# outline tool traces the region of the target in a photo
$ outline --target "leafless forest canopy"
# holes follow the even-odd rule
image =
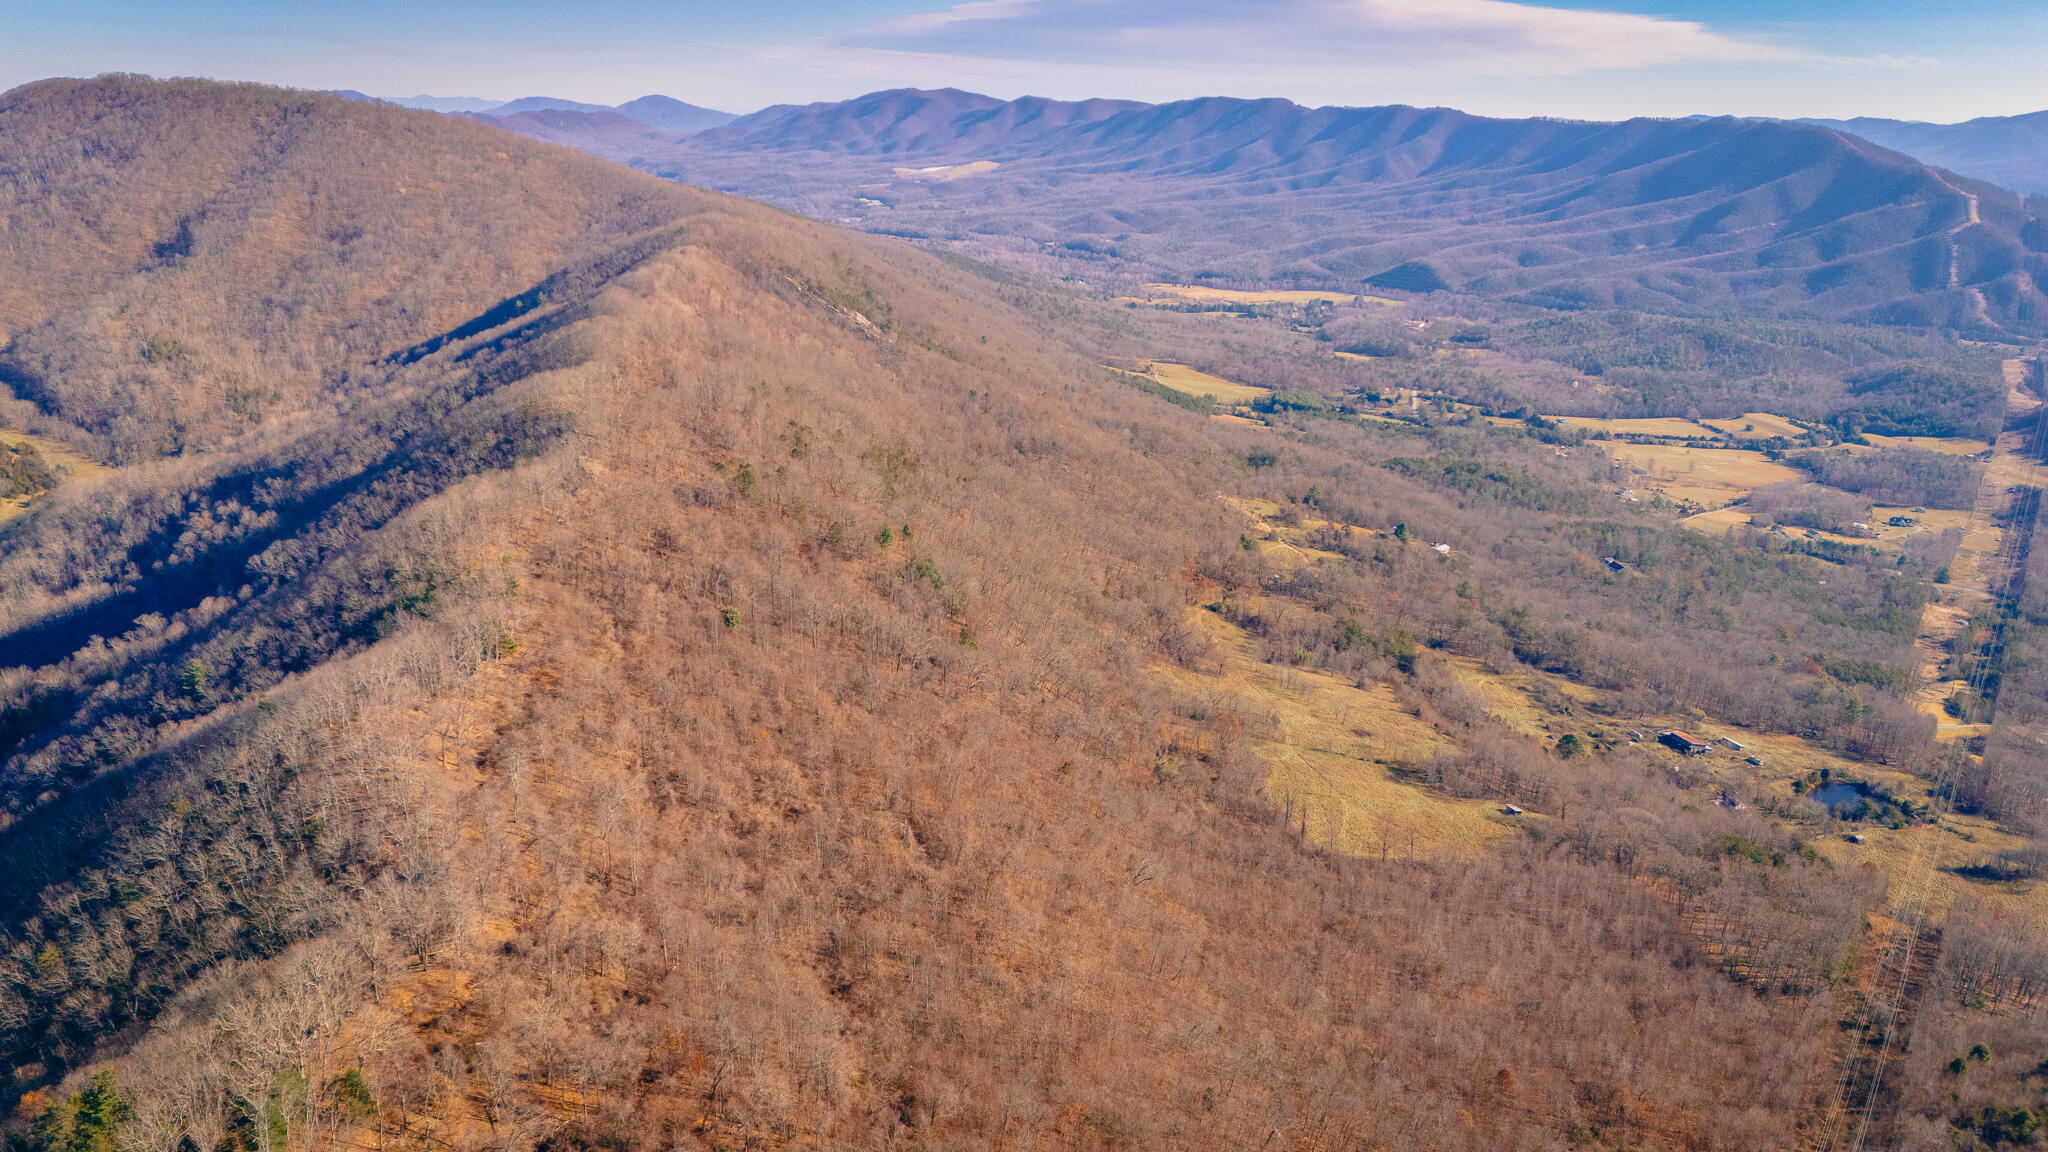
[[[1339,316],[1322,327],[1127,308],[1010,271],[816,223],[455,119],[266,88],[106,78],[37,84],[0,96],[0,424],[75,444],[116,470],[67,480],[16,453],[0,476],[36,498],[0,541],[0,1108],[11,1150],[887,1148],[1738,1149],[1826,1146],[1868,1119],[1888,1147],[1991,1146],[2035,1140],[2048,1065],[2048,943],[2026,914],[2048,794],[2048,556],[2019,556],[2016,593],[1971,617],[1957,658],[1998,709],[1975,743],[1943,743],[1916,690],[1916,637],[1957,538],[1894,552],[1749,530],[1709,536],[1621,499],[1585,437],[1447,405],[1409,424],[1359,416],[1342,398],[1443,376],[1490,411],[1543,411],[1550,368],[1467,370],[1411,345],[1492,340],[1619,360],[1646,327],[1700,376],[1744,356],[1762,381],[1788,363],[1831,383],[1813,418],[1904,403],[1905,379],[1949,381],[1957,421],[1980,427],[1995,364],[1954,344],[1837,326],[1725,329],[1607,313],[1477,315],[1428,331]],[[1522,808],[1477,852],[1414,852],[1419,829],[1381,818],[1377,852],[1340,852],[1267,782],[1282,718],[1249,694],[1184,690],[1248,657],[1280,677],[1380,691],[1441,750],[1373,768],[1432,803]],[[1942,812],[1894,793],[1858,824],[1765,789],[1701,802],[1702,769],[1624,732],[1656,715],[1771,732],[1880,779],[1941,784]],[[1969,855],[1943,922],[1894,933],[1914,854],[1838,866],[1819,838],[1944,831],[1949,805],[2035,848]],[[1965,508],[1983,467],[1895,449],[1797,464],[1837,490]],[[1164,353],[1279,390],[1262,423],[1211,419],[1101,366]],[[1512,674],[1538,678],[1570,741],[1512,726],[1481,686]],[[1875,1006],[1895,982],[1914,1007],[1879,1079],[1867,1075]],[[1318,556],[1295,564],[1250,535],[1253,500]],[[1375,361],[1340,360],[1327,345],[1375,339]]]

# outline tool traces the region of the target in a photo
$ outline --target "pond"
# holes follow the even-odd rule
[[[1854,782],[1834,781],[1813,789],[1808,795],[1811,800],[1825,808],[1833,815],[1839,818],[1857,819],[1867,811],[1872,794],[1866,785]]]

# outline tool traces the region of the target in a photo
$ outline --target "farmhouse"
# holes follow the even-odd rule
[[[1698,740],[1683,731],[1669,730],[1660,734],[1659,739],[1660,743],[1684,755],[1701,755],[1710,751],[1712,747],[1708,743]]]
[[[1888,522],[1889,526],[1896,527],[1909,527],[1916,526],[1918,522],[1914,517],[1903,515],[1894,515],[1889,518]]]

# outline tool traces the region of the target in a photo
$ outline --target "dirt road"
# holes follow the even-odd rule
[[[1964,631],[1969,614],[1989,602],[2010,578],[2009,527],[2000,524],[2019,487],[2048,487],[2048,469],[2027,455],[2029,427],[2021,427],[2044,403],[2024,385],[2029,362],[2014,358],[2002,364],[2007,386],[2006,430],[2000,434],[1978,491],[1971,519],[1939,603],[1930,604],[1923,614],[1921,635],[1916,639],[1917,676],[1923,687],[1915,694],[1922,709],[1939,718],[1939,738],[1956,739],[1981,732],[1985,726],[1956,723],[1942,707],[1964,682],[1940,677],[1953,640]]]

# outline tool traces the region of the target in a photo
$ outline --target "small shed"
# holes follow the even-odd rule
[[[1733,739],[1728,737],[1722,737],[1716,742],[1726,748],[1735,751],[1744,751],[1744,745]]]
[[[1660,734],[1659,742],[1665,746],[1684,755],[1700,755],[1711,751],[1711,745],[1679,730],[1669,730]]]
[[[1502,813],[1513,816],[1518,816],[1524,814],[1524,810],[1513,804],[1505,804],[1502,809]]]
[[[1627,566],[1626,563],[1613,556],[1603,557],[1603,562],[1611,571],[1620,572],[1625,570]]]

